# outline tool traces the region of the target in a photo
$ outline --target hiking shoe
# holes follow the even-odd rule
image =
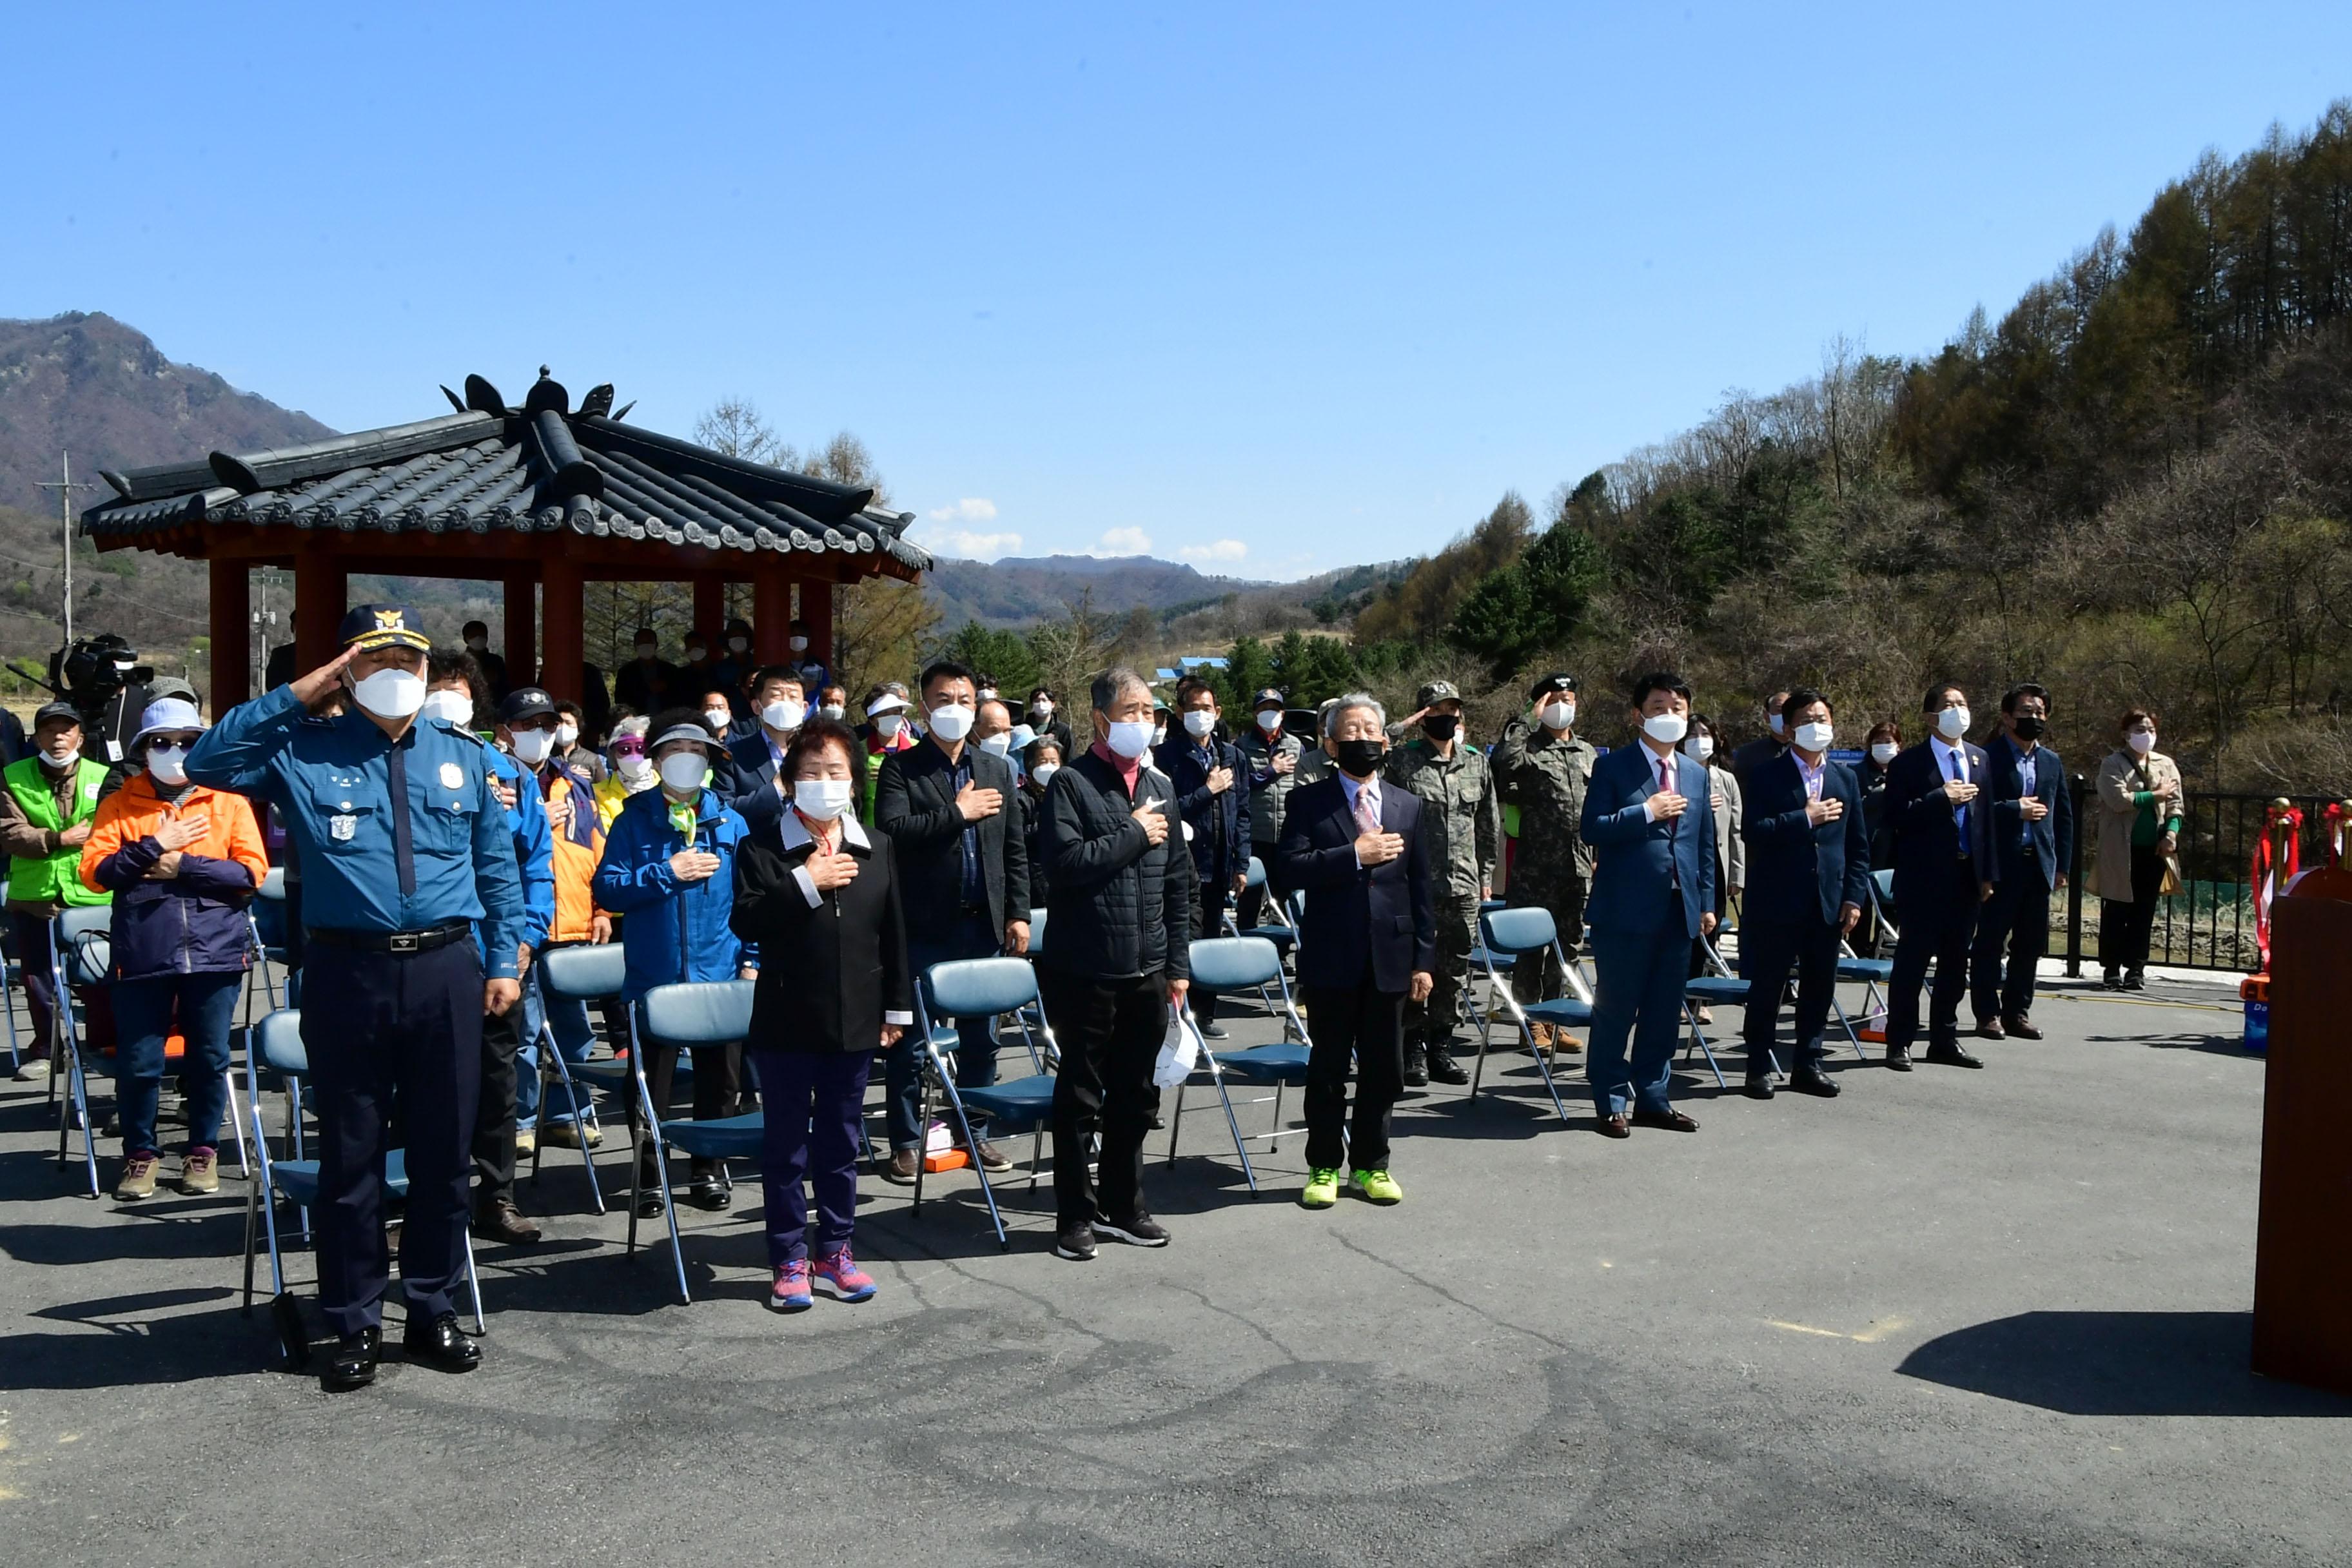
[[[142,1152],[127,1157],[113,1195],[118,1202],[137,1202],[152,1197],[155,1193],[160,1158],[154,1152]]]
[[[1375,1205],[1389,1205],[1402,1202],[1403,1197],[1401,1187],[1386,1169],[1353,1171],[1351,1184],[1360,1196]]]
[[[813,1268],[814,1282],[837,1300],[846,1302],[862,1302],[877,1294],[877,1282],[856,1265],[849,1247],[845,1245],[836,1250],[818,1256],[814,1261]]]
[[[209,1146],[190,1149],[185,1157],[178,1184],[180,1192],[191,1195],[204,1195],[218,1193],[220,1185],[216,1151]]]
[[[1168,1245],[1171,1234],[1150,1215],[1139,1207],[1131,1216],[1119,1220],[1097,1219],[1093,1227],[1097,1232],[1126,1244],[1145,1247],[1159,1247]]]
[[[1091,1261],[1097,1257],[1097,1244],[1093,1226],[1086,1221],[1075,1221],[1059,1226],[1054,1249],[1055,1257],[1072,1261]]]
[[[768,1303],[772,1310],[790,1313],[807,1310],[814,1304],[811,1290],[811,1266],[808,1259],[793,1259],[776,1268]]]
[[[1300,1195],[1300,1205],[1312,1209],[1328,1208],[1336,1205],[1339,1191],[1340,1173],[1333,1168],[1316,1168],[1311,1171]]]

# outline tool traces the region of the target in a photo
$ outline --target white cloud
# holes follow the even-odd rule
[[[1237,563],[1244,559],[1248,552],[1248,546],[1243,542],[1232,539],[1221,539],[1205,545],[1189,545],[1181,548],[1178,552],[1181,558],[1189,561],[1218,563]]]
[[[1148,554],[1152,547],[1151,538],[1139,527],[1122,527],[1106,531],[1090,553],[1107,556],[1136,555]]]
[[[1017,531],[979,531],[958,528],[934,528],[925,524],[908,531],[908,538],[921,548],[941,556],[990,561],[1020,551],[1024,537]]]
[[[954,523],[983,523],[993,521],[999,515],[998,507],[987,498],[963,498],[950,505],[929,510],[928,516],[934,521]]]

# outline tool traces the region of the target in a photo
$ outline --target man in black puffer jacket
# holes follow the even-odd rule
[[[1042,1001],[1062,1053],[1053,1110],[1058,1258],[1082,1261],[1095,1257],[1097,1230],[1135,1246],[1163,1247],[1169,1234],[1146,1210],[1139,1194],[1143,1142],[1157,1095],[1150,1079],[1171,1004],[1180,1004],[1189,984],[1188,954],[1194,870],[1175,823],[1174,788],[1149,763],[1154,717],[1150,691],[1137,672],[1121,667],[1096,676],[1091,684],[1095,743],[1055,773],[1042,802],[1039,848],[1051,884],[1047,943],[1037,960]],[[1086,1137],[1098,1119],[1102,1138],[1099,1197],[1087,1171]]]

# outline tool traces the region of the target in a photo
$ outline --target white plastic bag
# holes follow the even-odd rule
[[[1179,1008],[1173,1012],[1173,1026],[1159,1053],[1152,1080],[1159,1089],[1175,1089],[1187,1081],[1196,1068],[1205,1047],[1187,1010]]]

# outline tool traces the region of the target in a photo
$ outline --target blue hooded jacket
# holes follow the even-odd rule
[[[743,819],[708,787],[699,794],[693,848],[717,855],[720,866],[712,876],[699,882],[682,883],[671,873],[670,857],[688,847],[685,837],[670,820],[671,803],[660,788],[628,796],[608,832],[594,883],[597,906],[619,914],[626,964],[624,997],[633,1002],[656,985],[683,981],[731,981],[744,965],[756,963],[756,949],[739,941],[730,928],[737,858],[750,832]]]

